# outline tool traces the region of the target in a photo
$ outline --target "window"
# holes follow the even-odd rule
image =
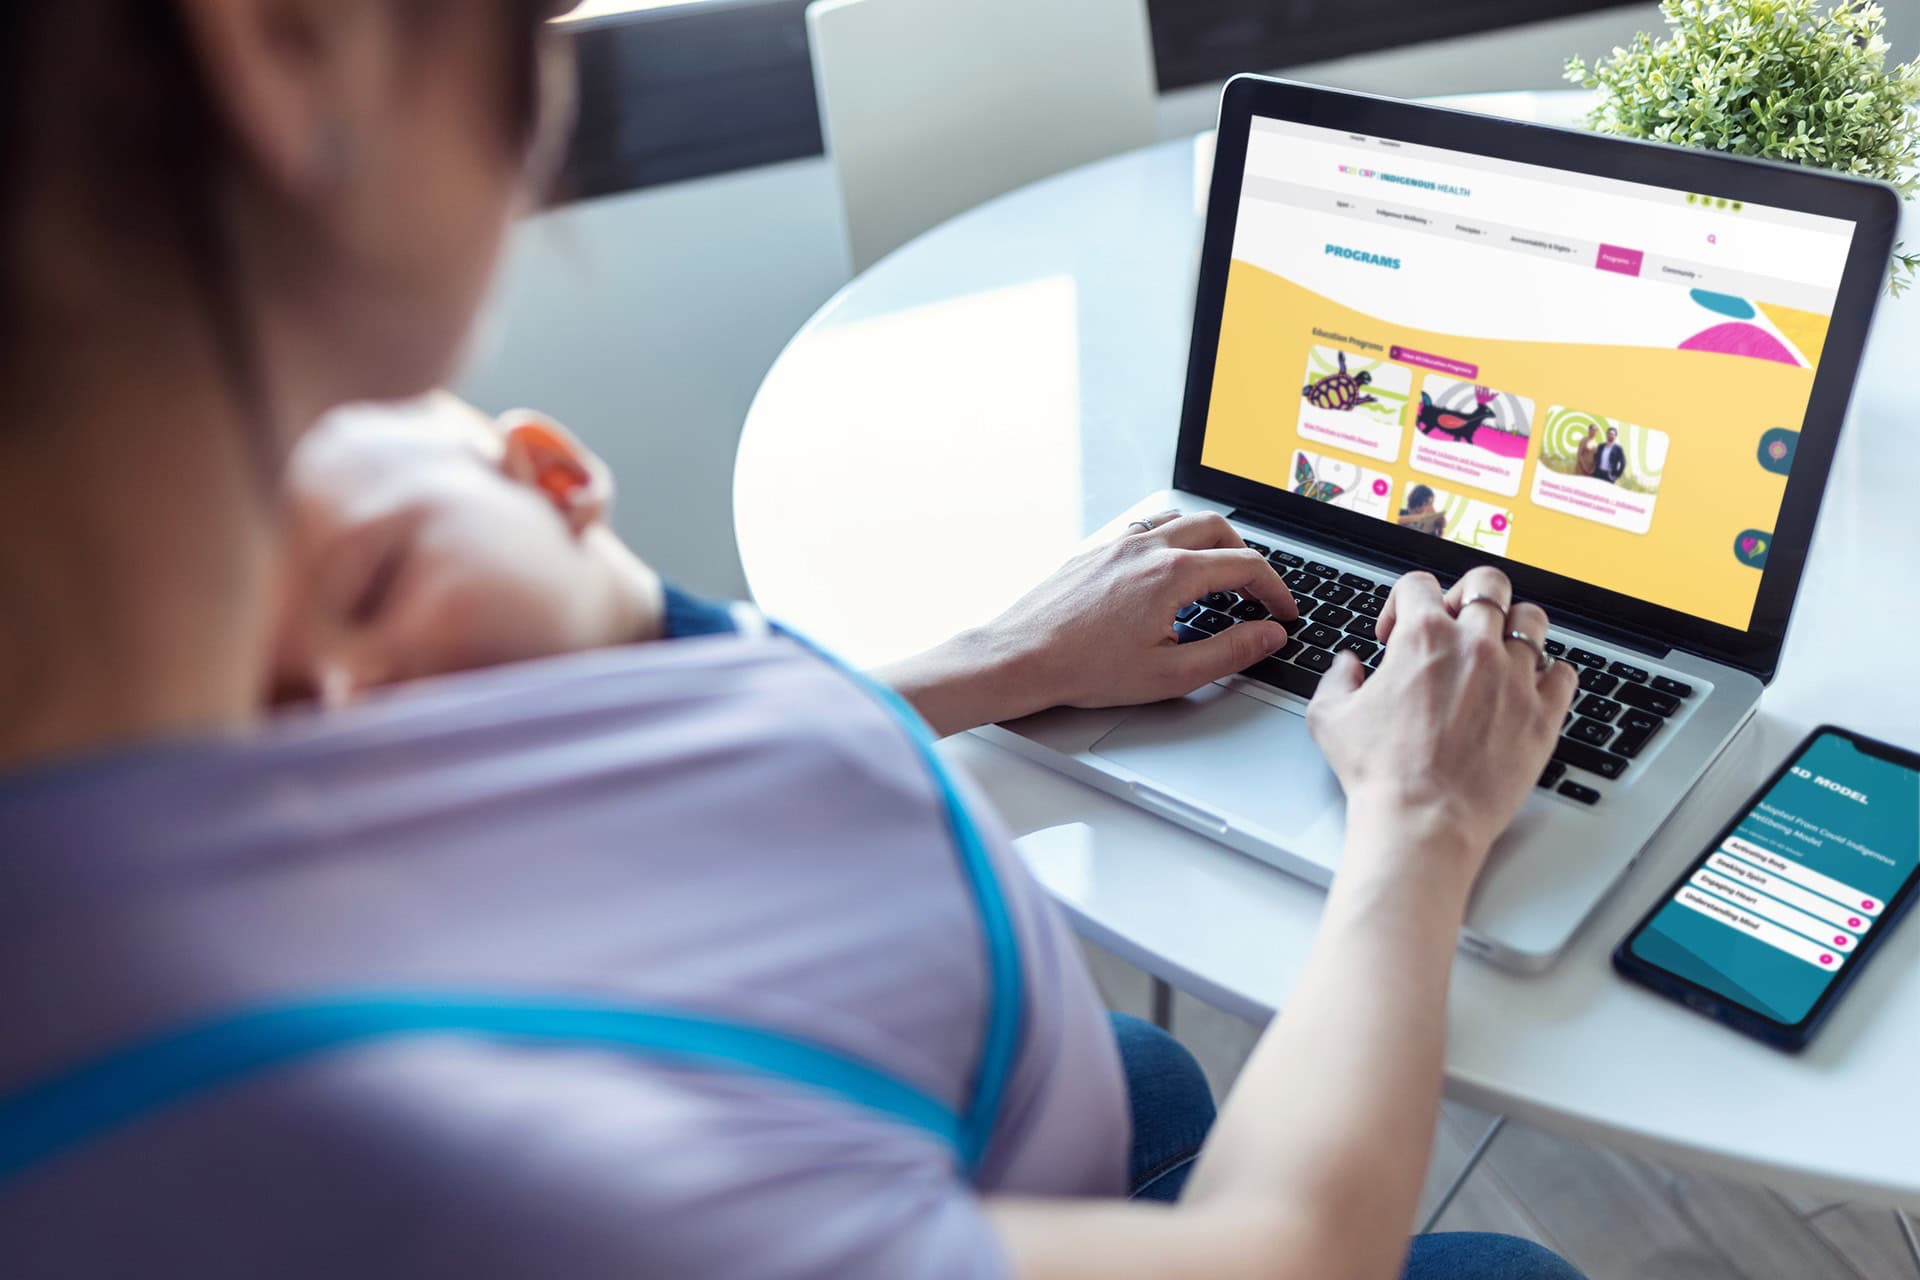
[[[822,154],[804,20],[807,0],[585,0],[567,19],[579,48],[580,106],[561,189],[569,198],[605,194]],[[1344,55],[1618,6],[1629,0],[1147,0],[1160,86],[1164,90],[1216,81],[1245,70],[1274,70]]]

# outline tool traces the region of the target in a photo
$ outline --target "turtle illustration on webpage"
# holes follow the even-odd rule
[[[1357,374],[1348,374],[1344,352],[1336,352],[1339,370],[1303,387],[1303,397],[1316,408],[1335,411],[1349,411],[1361,405],[1378,402],[1375,396],[1360,393],[1372,380],[1371,373],[1363,370]]]

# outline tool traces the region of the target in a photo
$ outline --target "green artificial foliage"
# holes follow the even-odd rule
[[[1909,200],[1920,186],[1920,60],[1888,68],[1882,6],[1862,0],[1843,0],[1828,8],[1817,0],[1661,0],[1668,36],[1658,42],[1646,33],[1591,67],[1579,57],[1568,62],[1567,78],[1600,93],[1586,124],[1596,131],[1803,164],[1888,182]],[[1920,256],[1897,245],[1889,289],[1897,296],[1920,268]]]

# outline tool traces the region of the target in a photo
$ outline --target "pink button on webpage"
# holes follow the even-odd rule
[[[1601,270],[1611,271],[1632,276],[1640,276],[1644,257],[1643,251],[1601,243],[1598,249],[1596,267]]]

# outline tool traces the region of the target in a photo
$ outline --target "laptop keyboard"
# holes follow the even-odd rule
[[[1683,713],[1695,691],[1691,684],[1651,667],[1607,655],[1586,646],[1551,637],[1544,642],[1548,655],[1579,668],[1579,692],[1538,786],[1581,805],[1595,805],[1604,797],[1600,784],[1617,781],[1633,768],[1672,720]],[[1378,667],[1384,651],[1374,628],[1392,585],[1295,552],[1248,540],[1247,545],[1266,556],[1292,592],[1301,610],[1301,623],[1290,625],[1288,642],[1282,649],[1240,673],[1244,678],[1310,700],[1338,652],[1353,652],[1369,671]],[[1174,628],[1179,643],[1192,642],[1271,615],[1257,600],[1230,592],[1215,592],[1180,609]]]

